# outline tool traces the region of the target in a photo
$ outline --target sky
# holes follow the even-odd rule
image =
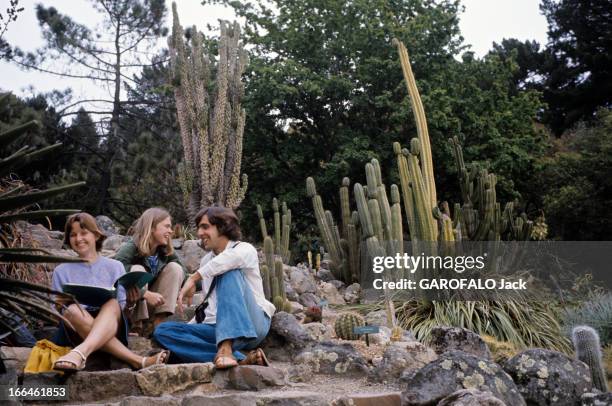
[[[477,56],[483,56],[491,47],[493,42],[500,42],[505,38],[516,38],[520,40],[535,40],[542,44],[546,43],[546,19],[539,13],[539,0],[462,0],[465,9],[460,18],[460,28],[466,44],[470,45]],[[95,26],[99,21],[88,0],[19,0],[19,6],[26,8],[10,26],[4,38],[12,45],[17,46],[26,51],[33,51],[44,43],[36,20],[34,6],[38,3],[55,6],[59,11],[72,17],[77,21],[90,27]],[[47,92],[57,89],[73,88],[73,98],[109,98],[109,90],[96,87],[87,81],[61,78],[52,75],[29,71],[23,71],[11,64],[0,60],[0,91],[10,91],[21,96],[29,96],[41,92]],[[200,0],[177,0],[179,19],[184,27],[195,25],[204,32],[207,24],[216,24],[218,19],[235,19],[233,12],[220,6],[202,6]],[[166,0],[170,11],[172,1]],[[166,41],[160,39],[160,47]],[[169,20],[167,26],[172,27]]]

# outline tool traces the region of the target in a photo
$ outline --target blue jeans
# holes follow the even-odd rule
[[[179,322],[165,322],[158,325],[153,334],[154,339],[163,347],[172,352],[172,361],[181,363],[196,362],[212,362],[217,352],[217,347],[220,342],[230,339],[232,343],[233,355],[239,361],[244,359],[245,355],[238,351],[253,349],[265,338],[269,330],[271,321],[269,317],[256,302],[252,292],[246,283],[244,275],[238,268],[218,275],[215,287],[217,302],[216,324],[190,324]]]

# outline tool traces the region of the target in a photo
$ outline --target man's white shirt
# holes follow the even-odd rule
[[[216,255],[211,251],[203,257],[200,263],[200,268],[196,271],[202,276],[202,290],[205,294],[209,290],[214,277],[231,270],[238,269],[244,274],[247,287],[252,291],[256,302],[271,319],[275,311],[274,305],[265,298],[263,287],[263,283],[259,269],[259,261],[257,252],[254,246],[248,243],[244,242],[229,241],[225,249],[220,254]],[[205,312],[205,318],[204,323],[211,324],[216,324],[217,300],[216,289],[208,296],[208,305]],[[192,324],[195,320],[190,321]]]

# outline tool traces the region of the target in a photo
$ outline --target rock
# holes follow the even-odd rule
[[[0,349],[0,354],[1,358],[7,362],[11,362],[13,367],[15,367],[18,371],[22,371],[29,357],[32,348],[28,347],[14,347],[2,346]]]
[[[291,314],[300,313],[304,311],[304,306],[299,303],[300,302],[290,301],[291,309]]]
[[[270,330],[267,336],[262,343],[261,346],[270,358],[282,361],[290,361],[295,354],[314,341],[310,335],[297,320],[294,316],[285,312],[278,312],[273,315]]]
[[[337,289],[333,284],[325,282],[321,282],[318,292],[321,299],[328,301],[328,304],[335,305],[344,305],[345,303],[344,298],[340,294]]]
[[[506,406],[506,404],[502,401],[493,396],[490,392],[484,392],[473,389],[462,389],[448,396],[439,402],[437,406]]]
[[[295,291],[299,294],[308,293],[317,293],[316,285],[315,281],[311,274],[310,275],[306,269],[296,267],[292,267],[289,273],[290,283]]]
[[[344,292],[344,299],[348,304],[352,304],[359,303],[360,301],[361,291],[361,287],[359,283],[353,283],[346,288]]]
[[[13,385],[17,384],[19,375],[23,373],[23,370],[32,348],[26,347],[8,347],[4,346],[0,348],[0,356],[2,359],[7,372],[3,373],[0,373],[0,385]]]
[[[113,220],[108,217],[103,215],[95,216],[95,219],[99,229],[108,237],[113,236],[111,235],[119,234],[119,228],[114,224]]]
[[[321,269],[314,275],[319,279],[323,281],[328,282],[329,282],[335,279],[334,275],[332,273],[329,269]]]
[[[213,380],[213,384],[217,387],[221,389],[253,390],[257,391],[267,387],[282,386],[286,385],[286,379],[284,371],[278,368],[253,365],[241,366],[224,370],[216,370]]]
[[[337,374],[345,376],[366,374],[368,370],[365,359],[349,344],[336,344],[332,342],[324,341],[311,346],[301,352],[294,358],[294,362],[310,365],[314,373],[329,374]]]
[[[316,392],[296,391],[276,391],[270,393],[254,394],[250,392],[234,394],[217,394],[189,396],[184,397],[181,406],[188,406],[273,406],[294,406],[298,405],[303,406],[328,406],[329,402],[327,402],[324,395]]]
[[[317,306],[319,304],[320,300],[317,296],[312,293],[304,293],[300,295],[299,296],[299,300],[298,298],[299,303],[303,305],[305,307]]]
[[[488,347],[482,338],[477,334],[468,329],[456,327],[444,327],[434,327],[431,332],[430,346],[439,354],[447,351],[458,350],[475,355],[477,357],[491,360],[492,356]]]
[[[141,391],[136,381],[136,373],[128,369],[122,369],[114,371],[80,372],[75,374],[68,378],[67,382],[68,386],[67,391],[71,401],[86,402],[90,402],[99,401],[100,399],[123,398],[127,396],[140,395]]]
[[[117,406],[157,406],[155,405],[164,406],[181,406],[181,399],[176,397],[166,396],[158,397],[134,396],[130,396],[122,400]]]
[[[33,224],[23,221],[18,221],[14,223],[15,225],[16,231],[21,237],[25,246],[30,246],[38,248],[60,250],[63,246],[63,232],[49,230],[41,224]]]
[[[370,312],[365,315],[366,324],[368,325],[379,326],[387,326],[387,323],[386,312],[383,308],[383,310],[374,311]]]
[[[192,273],[199,269],[201,259],[207,252],[201,248],[199,244],[201,240],[185,240],[181,250],[177,250],[176,252],[182,262],[190,273]]]
[[[498,365],[490,361],[481,359],[471,354],[456,350],[445,352],[437,359],[415,372],[408,371],[399,378],[406,385],[406,389],[402,394],[402,404],[415,406],[435,404],[458,390],[465,389],[476,389],[490,392],[497,398],[512,406],[524,406],[525,402],[521,396],[517,387],[508,374]]]
[[[308,332],[313,339],[319,341],[326,340],[330,340],[332,337],[331,329],[322,323],[316,322],[311,323],[303,324],[304,329]]]
[[[140,389],[145,396],[158,396],[183,390],[199,384],[212,382],[214,367],[214,363],[191,363],[189,364],[156,365],[140,370],[136,375],[136,380]]]
[[[312,380],[313,376],[312,366],[307,364],[295,364],[290,367],[288,371],[288,380],[295,383],[300,382],[309,382]]]
[[[333,402],[332,405],[337,406],[401,406],[401,392],[395,392],[393,393],[362,393],[349,395],[338,399]]]
[[[612,392],[602,393],[595,393],[589,392],[582,395],[581,400],[581,406],[607,406],[612,405]]]
[[[388,382],[396,380],[401,376],[404,371],[416,371],[431,362],[437,359],[436,353],[431,349],[420,343],[416,342],[403,343],[400,345],[393,343],[386,348],[382,358],[382,362],[369,373],[368,380],[378,382]]]
[[[370,343],[375,344],[382,345],[386,345],[391,342],[390,341],[391,335],[392,333],[390,328],[384,326],[380,326],[379,328],[379,332],[377,333],[371,334],[369,335],[369,339]]]
[[[182,249],[184,240],[184,238],[173,238],[172,241],[172,245],[175,250],[179,250]]]
[[[329,281],[325,281],[331,284],[339,291],[345,287],[345,285],[342,281],[334,279],[334,280]]]
[[[128,336],[128,348],[133,352],[139,355],[146,356],[153,348],[152,343],[150,339],[144,337],[136,336]]]
[[[520,353],[508,360],[504,365],[505,371],[509,373],[518,387],[521,394],[530,405],[554,405],[558,406],[579,404],[581,397],[584,393],[591,392],[593,386],[589,369],[584,363],[559,352],[543,349],[531,349]]]
[[[292,286],[288,281],[283,281],[285,288],[285,292],[288,300],[295,302],[299,301],[299,296]]]
[[[105,239],[102,245],[102,249],[116,252],[124,242],[125,242],[130,238],[118,234],[114,234]]]

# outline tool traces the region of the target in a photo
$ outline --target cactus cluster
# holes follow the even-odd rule
[[[271,236],[264,237],[264,264],[260,264],[260,272],[262,279],[264,291],[267,300],[271,301],[275,306],[278,311],[291,311],[291,305],[287,299],[284,282],[284,278],[283,261],[275,256],[274,249],[274,243]]]
[[[353,333],[353,327],[365,326],[365,319],[361,315],[354,313],[341,313],[337,318],[335,322],[334,327],[335,333],[337,337],[346,340],[359,340],[359,335]]]
[[[248,58],[243,46],[239,41],[240,29],[237,23],[230,24],[224,21],[220,23],[219,55],[217,65],[213,66],[212,58],[204,53],[203,35],[193,28],[189,46],[184,41],[184,31],[179,21],[175,2],[173,7],[173,27],[169,42],[170,55],[175,99],[184,155],[183,160],[179,166],[179,179],[190,218],[194,217],[200,207],[216,205],[237,208],[243,199],[247,188],[247,176],[241,173],[241,164],[244,128],[246,115],[241,103],[244,93],[244,85],[241,80]],[[214,93],[210,94],[209,89],[214,89]],[[212,77],[212,72],[216,72],[216,77]]]
[[[309,176],[306,183],[307,194],[312,200],[315,217],[324,245],[329,254],[331,270],[336,279],[349,283],[359,280],[359,244],[360,240],[358,232],[359,222],[356,214],[350,212],[350,206],[348,189],[351,182],[348,178],[344,178],[340,189],[341,213],[342,224],[340,228],[335,221],[332,212],[324,209],[321,196],[317,194],[315,180]]]
[[[282,202],[279,209],[279,204],[278,199],[273,198],[274,240],[275,254],[280,256],[283,262],[289,264],[291,253],[289,246],[291,223],[291,210],[287,208],[286,202]],[[259,220],[261,233],[264,240],[268,235],[266,223],[261,205],[257,204],[257,213]]]
[[[572,339],[576,353],[577,359],[585,363],[590,369],[593,385],[603,392],[608,392],[608,387],[605,370],[604,371],[603,362],[599,336],[595,330],[588,326],[576,326],[572,332]]]

